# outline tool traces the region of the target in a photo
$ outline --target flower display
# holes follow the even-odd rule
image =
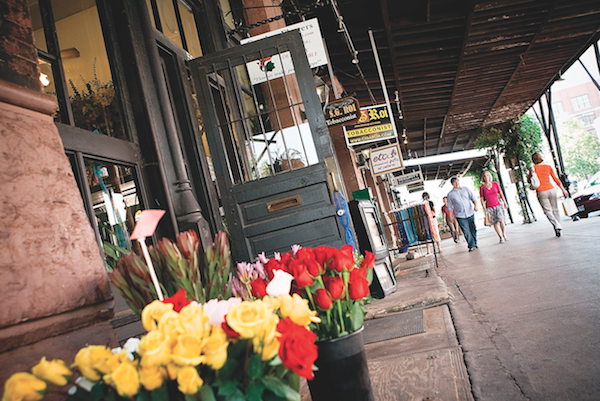
[[[48,391],[68,386],[69,400],[131,399],[144,400],[166,399],[177,400],[251,400],[272,399],[300,401],[298,376],[313,379],[313,365],[317,357],[316,335],[307,328],[319,318],[300,297],[287,294],[250,301],[233,298],[226,300],[212,300],[204,304],[186,300],[183,292],[162,302],[155,300],[142,310],[142,322],[148,333],[139,340],[130,339],[123,348],[111,349],[104,346],[92,345],[79,350],[70,369],[63,361],[42,359],[30,372],[15,373],[6,383],[2,401],[40,401]]]
[[[367,251],[365,255],[356,257],[350,244],[339,249],[330,247],[304,248],[294,244],[291,251],[281,254],[276,252],[273,258],[269,259],[265,257],[264,253],[258,256],[256,262],[252,264],[246,263],[238,265],[234,279],[243,284],[244,291],[237,294],[246,299],[259,299],[267,295],[277,295],[282,300],[280,308],[282,315],[289,316],[296,324],[309,325],[319,341],[337,338],[356,331],[362,326],[364,319],[364,302],[369,293],[369,286],[372,279],[375,256]],[[315,314],[302,321],[295,319],[295,308],[304,308],[308,305]],[[253,274],[247,274],[248,266],[253,267]],[[292,295],[285,298],[280,294],[292,292]]]

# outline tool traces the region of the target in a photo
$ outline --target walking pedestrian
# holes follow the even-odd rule
[[[450,231],[455,243],[459,243],[460,230],[457,219],[456,219],[453,211],[448,209],[447,204],[447,197],[443,197],[444,204],[441,209],[443,214],[445,223],[448,227]]]
[[[509,207],[497,181],[493,181],[493,177],[489,171],[483,171],[482,178],[483,183],[480,188],[480,196],[481,204],[489,217],[491,226],[492,224],[499,237],[499,242],[502,243],[509,240],[505,231],[505,221],[504,210]]]
[[[451,181],[453,188],[447,195],[448,201],[447,205],[449,210],[453,211],[465,238],[467,241],[469,253],[470,252],[478,248],[477,241],[477,232],[474,217],[474,212],[478,210],[477,202],[471,190],[465,187],[461,187],[458,177],[453,177]]]
[[[531,185],[532,172],[534,171],[539,181],[539,186],[535,188],[539,202],[543,209],[545,215],[553,226],[556,237],[561,237],[562,226],[560,222],[560,215],[558,209],[557,193],[551,181],[551,177],[566,198],[568,193],[550,165],[543,164],[543,156],[538,151],[532,155],[532,160],[534,164],[528,175],[528,181]]]
[[[429,202],[430,209],[433,217],[431,226],[432,236],[432,240],[436,242],[439,253],[441,253],[441,241],[436,222],[435,214],[436,214],[434,203],[430,199],[428,192],[423,192],[422,197],[423,201]],[[427,242],[427,253],[430,254],[432,253],[431,248],[431,244]]]

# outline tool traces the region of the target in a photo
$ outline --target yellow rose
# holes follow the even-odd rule
[[[277,298],[273,298],[269,296],[265,296],[262,301],[268,309],[272,312],[277,311],[280,307],[280,300]]]
[[[142,358],[141,363],[142,366],[150,366],[148,365],[157,366],[169,364],[171,355],[169,344],[169,338],[166,338],[160,331],[151,331],[141,339],[139,346],[139,353]]]
[[[4,388],[4,394],[1,401],[36,401],[41,400],[46,389],[46,383],[29,373],[21,372],[12,375],[6,382]]]
[[[275,357],[278,353],[280,344],[278,340],[275,338],[270,343],[263,345],[262,349],[261,358],[264,361],[270,360]]]
[[[206,314],[201,306],[197,304],[190,304],[181,309],[179,315],[181,323],[184,330],[189,333],[197,335],[199,337],[203,337],[205,332],[211,327],[208,323],[210,317]]]
[[[228,355],[227,350],[229,343],[227,340],[227,336],[221,327],[214,327],[210,336],[204,340],[202,353],[205,357],[204,365],[205,364],[216,370],[220,369],[225,364]]]
[[[185,332],[180,319],[179,313],[172,311],[166,311],[162,316],[159,321],[158,327],[165,337],[175,338],[180,334]]]
[[[156,366],[143,366],[139,368],[140,382],[146,390],[151,391],[161,387],[163,385],[166,374],[166,372],[164,368]]]
[[[177,375],[181,367],[173,363],[170,363],[166,365],[167,374],[169,378],[169,380],[175,380],[177,377]]]
[[[204,360],[204,357],[200,355],[202,348],[202,342],[200,338],[191,334],[186,333],[179,336],[171,357],[173,362],[181,366],[189,365],[196,366]]]
[[[56,359],[48,362],[44,356],[39,363],[32,368],[32,373],[39,378],[58,386],[65,386],[68,382],[72,375],[71,371],[62,360]]]
[[[196,368],[191,366],[187,366],[180,369],[177,376],[178,389],[184,394],[189,395],[193,395],[197,393],[199,387],[203,386],[203,381],[200,377]]]
[[[160,301],[156,300],[149,304],[143,309],[141,318],[144,328],[149,332],[158,328],[157,323],[164,314],[168,311],[173,311],[173,304],[166,304]]]
[[[227,322],[230,327],[242,336],[242,338],[252,338],[261,332],[264,322],[271,314],[264,303],[261,301],[256,301],[252,302],[248,301],[244,301],[239,304],[231,306],[226,317]]]
[[[139,392],[140,386],[140,378],[136,368],[131,362],[124,362],[112,373],[107,381],[111,382],[115,387],[120,396],[132,398]]]
[[[97,381],[101,379],[101,374],[107,374],[112,372],[112,369],[110,365],[110,360],[114,355],[111,350],[104,346],[93,345],[80,349],[76,355],[72,367],[77,367],[82,374],[87,378],[93,381]]]
[[[308,305],[308,300],[304,299],[297,294],[289,295],[290,294],[279,295],[280,305],[280,311],[283,317],[289,317],[295,323],[302,326],[308,326],[311,322],[318,323],[321,321],[317,316],[317,312],[310,309]]]

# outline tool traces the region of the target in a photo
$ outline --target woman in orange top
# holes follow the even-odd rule
[[[559,214],[556,190],[552,184],[551,179],[554,181],[561,190],[564,196],[567,197],[568,193],[556,175],[552,167],[546,164],[542,164],[543,158],[541,154],[539,152],[532,154],[532,160],[535,164],[533,168],[540,182],[540,186],[536,190],[539,202],[546,216],[553,226],[557,237],[561,236],[562,227]],[[528,176],[528,182],[531,183],[531,169]]]

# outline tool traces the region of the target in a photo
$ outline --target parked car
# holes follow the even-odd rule
[[[574,200],[578,210],[577,215],[580,217],[586,218],[590,212],[596,211],[600,210],[600,171],[592,177],[582,190],[577,192],[574,196]]]

